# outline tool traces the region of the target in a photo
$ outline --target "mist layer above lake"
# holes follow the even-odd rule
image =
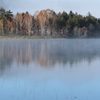
[[[100,73],[99,68],[100,62],[100,39],[36,39],[32,40],[28,39],[24,40],[23,39],[13,40],[8,40],[2,39],[4,40],[0,40],[0,88],[1,86],[0,93],[0,100],[34,100],[32,99],[39,100],[57,100],[55,99],[62,100],[67,100],[65,99],[72,100],[76,99],[79,100],[94,100],[94,99],[98,100],[100,99],[99,95],[100,89],[99,90],[100,86],[99,87],[100,81],[99,82]]]

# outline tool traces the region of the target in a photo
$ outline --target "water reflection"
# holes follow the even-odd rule
[[[24,64],[28,65],[32,62],[36,64],[38,64],[43,67],[49,67],[53,66],[58,63],[62,64],[66,65],[65,64],[69,63],[71,64],[79,62],[85,60],[91,63],[91,61],[98,57],[99,59],[100,57],[100,43],[99,45],[100,40],[98,38],[97,40],[93,39],[85,39],[79,40],[81,39],[75,40],[76,39],[70,40],[71,39],[66,39],[58,40],[60,39],[52,40],[53,39],[48,40],[44,40],[40,39],[42,40],[0,40],[0,69],[4,69],[5,66],[8,65],[10,66],[13,62],[16,62],[18,64]]]
[[[47,39],[49,40],[45,39],[24,40],[19,39],[15,40],[0,40],[0,100],[76,100],[74,99],[81,100],[99,100],[100,98],[99,94],[100,92],[100,69],[99,71],[100,67],[99,68],[100,62],[100,39]]]

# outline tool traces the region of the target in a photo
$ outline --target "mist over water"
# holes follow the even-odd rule
[[[14,62],[19,63],[17,64],[22,64],[29,65],[31,63],[39,64],[39,65],[44,67],[44,66],[48,67],[53,66],[55,66],[56,63],[58,63],[66,65],[67,63],[72,64],[84,61],[85,60],[89,63],[90,63],[96,58],[100,58],[100,48],[99,39],[95,40],[96,39],[66,39],[68,40],[64,39],[60,40],[59,39],[55,40],[41,40],[43,39],[37,40],[22,40],[18,39],[20,40],[13,40],[13,43],[12,40],[0,40],[0,51],[3,51],[1,52],[0,53],[0,58],[4,61],[4,65],[2,66],[5,66],[9,64],[10,65]]]
[[[0,40],[0,93],[0,100],[9,100],[7,99],[14,100],[45,100],[67,100],[65,99],[72,100],[76,99],[79,100],[95,100],[93,99],[99,100],[100,98],[99,94],[100,90],[100,79],[99,81],[100,73],[99,68],[100,62],[100,39],[33,39],[30,40],[26,39],[22,40],[20,39],[8,40],[2,39],[4,40]]]

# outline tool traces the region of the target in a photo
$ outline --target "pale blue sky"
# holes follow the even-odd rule
[[[83,15],[87,15],[88,12],[91,12],[92,16],[93,14],[94,16],[99,18],[100,16],[99,9],[100,11],[100,0],[0,0],[0,6],[5,6],[6,9],[9,9],[13,11],[14,13],[19,12],[23,12],[27,11],[32,14],[36,13],[34,12],[36,11],[45,10],[43,9],[48,9],[48,8],[52,10],[53,10],[58,13],[59,12],[65,11],[68,12],[71,10],[74,12],[76,12]]]

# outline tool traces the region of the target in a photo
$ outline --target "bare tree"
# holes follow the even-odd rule
[[[16,33],[17,35],[21,34],[23,30],[22,31],[23,21],[23,15],[20,13],[21,14],[17,13],[14,20],[16,29]]]

